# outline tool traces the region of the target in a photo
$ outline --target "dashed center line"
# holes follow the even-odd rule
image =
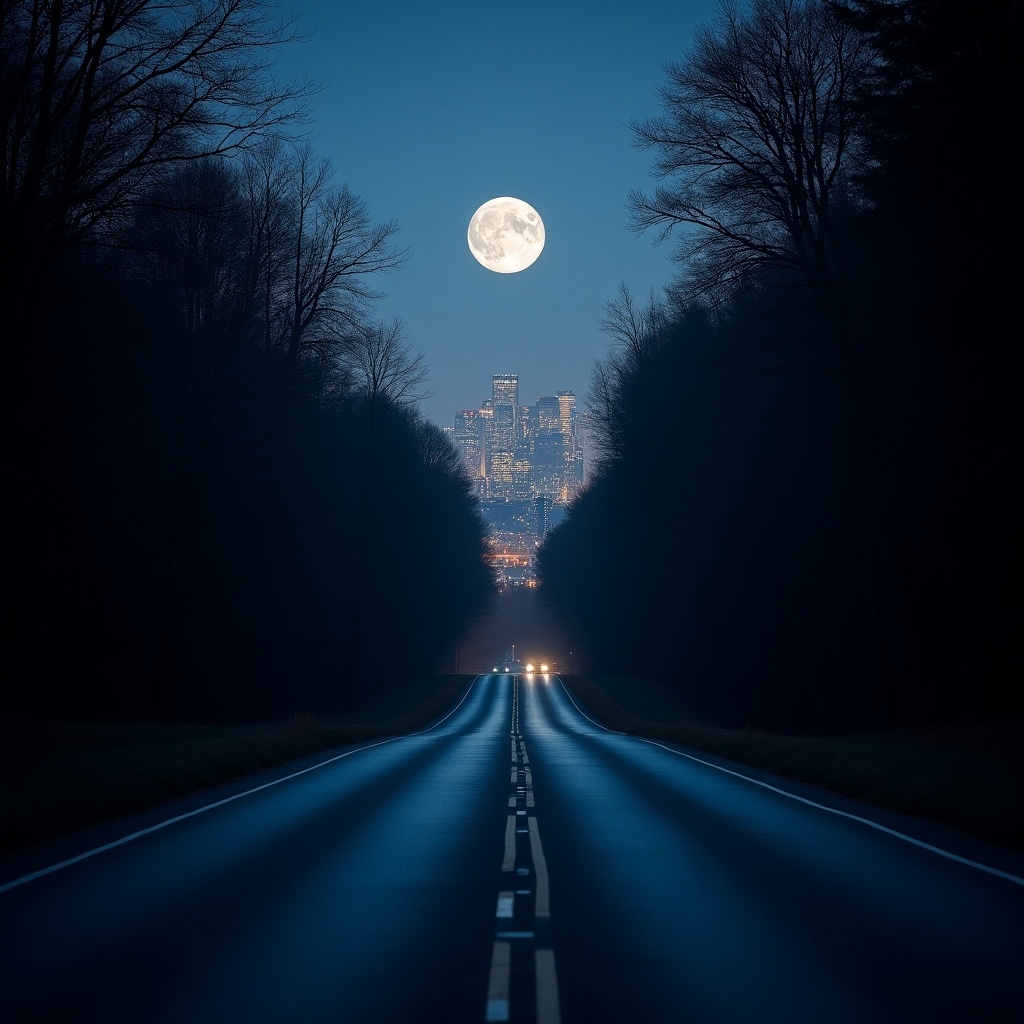
[[[507,941],[496,941],[493,947],[485,1017],[485,1021],[509,1021],[509,1005],[511,962],[511,944]]]
[[[540,837],[535,816],[530,816],[528,820],[531,850],[533,859],[536,882],[535,911],[535,917],[542,918],[550,917],[548,874]]]
[[[510,888],[499,890],[494,918],[505,926],[496,928],[485,1011],[485,1021],[511,1021],[513,1016],[526,1024],[532,1019],[538,1024],[560,1024],[560,1008],[554,950],[550,947],[550,893],[547,867],[536,814],[527,812],[535,807],[532,772],[524,738],[519,731],[519,679],[513,676],[510,784],[513,790],[508,799],[502,874],[523,880],[521,886],[533,875],[533,888]],[[525,991],[512,1000],[512,981],[522,978],[532,965],[536,1015],[528,1014]],[[532,962],[520,959],[532,953],[526,943],[533,943]],[[530,837],[520,845],[517,837],[521,835]],[[530,905],[531,895],[533,899],[531,922]],[[521,845],[523,863],[519,863]]]
[[[535,953],[536,1003],[537,1024],[560,1024],[560,1009],[554,952],[549,949],[537,949]]]
[[[504,857],[502,867],[503,872],[510,872],[515,869],[516,849],[516,816],[510,815],[507,820],[505,839]]]

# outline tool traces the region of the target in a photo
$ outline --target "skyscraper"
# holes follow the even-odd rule
[[[533,500],[534,522],[534,534],[539,539],[543,539],[550,527],[552,501],[547,495],[539,494]]]
[[[575,395],[570,391],[558,391],[557,396],[559,407],[559,427],[563,437],[564,483],[561,499],[566,502],[570,501],[579,493],[583,483],[583,464],[582,451],[576,423]]]
[[[519,437],[518,375],[499,374],[492,377],[492,418],[490,426],[490,434],[488,476],[490,483],[489,496],[501,500],[510,500],[513,495],[513,468]]]
[[[569,503],[581,492],[584,482],[583,417],[577,412],[574,392],[566,390],[538,398],[532,406],[519,406],[519,377],[513,374],[494,374],[492,378],[492,397],[482,401],[479,410],[461,410],[456,414],[455,425],[450,431],[453,443],[478,495],[488,502],[529,502],[539,495],[548,496],[556,507]]]
[[[467,475],[473,482],[486,476],[484,429],[485,420],[481,412],[474,410],[462,410],[456,413],[453,441]]]
[[[544,396],[537,399],[532,420],[533,428],[530,444],[533,467],[533,494],[545,494],[551,498],[561,497],[563,489],[564,465],[564,443],[560,423],[560,412],[559,399],[555,396]]]
[[[510,374],[497,374],[492,376],[492,400],[495,407],[502,405],[509,405],[518,410],[519,396],[518,376]]]

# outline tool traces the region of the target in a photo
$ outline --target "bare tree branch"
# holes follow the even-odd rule
[[[652,175],[663,182],[649,195],[635,189],[628,198],[631,223],[639,233],[654,229],[658,243],[676,234],[675,260],[683,267],[687,297],[704,296],[742,281],[757,269],[772,268],[797,272],[823,304],[831,302],[843,269],[834,226],[835,207],[849,196],[845,166],[859,151],[858,123],[852,100],[854,86],[871,59],[858,33],[839,21],[824,0],[752,0],[745,15],[735,0],[722,0],[716,25],[700,29],[690,54],[666,66],[667,81],[661,92],[662,115],[632,125],[636,147],[656,151]]]
[[[271,73],[277,47],[299,39],[295,18],[279,18],[260,0],[4,0],[0,25],[0,123],[4,131],[3,210],[5,248],[25,272],[36,273],[49,262],[57,248],[115,217],[125,216],[166,166],[197,157],[240,150],[301,120],[314,89],[309,83],[279,83]]]
[[[619,285],[617,297],[606,304],[604,315],[599,323],[599,328],[616,345],[623,349],[631,361],[638,365],[663,342],[669,319],[665,305],[656,295],[652,287],[644,307],[639,306],[624,282]]]
[[[360,332],[353,340],[345,360],[354,368],[357,389],[363,391],[373,407],[386,400],[396,405],[411,405],[431,396],[425,387],[430,378],[429,368],[422,353],[413,355],[410,346],[405,343],[404,326],[400,319],[389,322],[373,324]]]

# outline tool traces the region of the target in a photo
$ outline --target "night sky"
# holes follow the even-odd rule
[[[377,309],[382,320],[403,319],[408,342],[431,366],[431,396],[419,406],[427,420],[451,426],[456,410],[476,407],[489,395],[492,373],[518,373],[523,404],[563,389],[575,391],[584,407],[593,363],[608,352],[608,340],[598,327],[605,306],[623,282],[640,298],[674,276],[668,249],[626,227],[625,199],[630,188],[648,188],[651,154],[632,149],[628,121],[655,115],[664,62],[677,58],[690,46],[695,26],[714,20],[715,0],[641,0],[629,4],[607,0],[531,0],[513,5],[464,0],[391,0],[354,4],[310,0],[295,9],[310,40],[282,53],[279,71],[286,79],[306,74],[325,86],[315,98],[309,130],[317,151],[334,162],[338,179],[366,201],[374,219],[399,222],[398,244],[411,254],[406,269],[375,283],[389,294]],[[487,199],[509,194],[536,207],[546,225],[546,248],[533,266],[518,274],[495,274],[478,265],[467,247],[466,231],[473,212]]]

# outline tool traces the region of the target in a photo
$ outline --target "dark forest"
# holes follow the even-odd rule
[[[2,404],[5,477],[3,603],[4,706],[7,713],[65,717],[218,721],[272,720],[296,714],[339,714],[361,706],[388,686],[443,667],[493,594],[483,557],[485,530],[449,442],[414,411],[428,372],[405,341],[401,325],[377,320],[378,282],[405,262],[395,222],[378,221],[302,138],[314,86],[278,83],[271,74],[274,49],[293,40],[292,26],[252,0],[153,9],[147,2],[54,5],[40,2],[3,4],[1,115],[5,131],[3,294],[7,318]]]
[[[625,671],[666,681],[689,704],[694,719],[725,726],[819,733],[1020,713],[1021,668],[1020,459],[1020,161],[1019,4],[915,0],[800,5],[764,0],[742,14],[730,7],[666,73],[659,115],[633,125],[637,145],[653,153],[656,189],[629,197],[634,226],[671,245],[679,270],[674,290],[642,301],[624,290],[605,310],[612,353],[596,368],[590,397],[602,453],[602,472],[540,551],[541,591],[593,671]]]

